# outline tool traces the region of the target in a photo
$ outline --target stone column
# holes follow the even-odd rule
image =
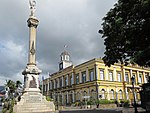
[[[109,87],[107,87],[107,99],[110,100],[110,94],[109,96],[110,90],[109,92]]]
[[[113,73],[113,80],[116,81],[117,81],[117,77],[116,68],[114,66]]]
[[[30,36],[29,43],[29,52],[28,65],[30,64],[35,65],[36,65],[36,58],[35,54],[36,50],[36,29],[39,23],[39,22],[35,17],[31,17],[26,21],[28,22],[29,32],[29,38]]]
[[[135,83],[140,83],[139,75],[139,71],[137,71],[137,77],[136,75],[137,82]]]
[[[66,78],[67,80],[66,86],[70,85],[68,84],[69,82],[69,78],[68,80],[69,76],[68,73],[66,77],[68,78]]]
[[[62,78],[62,87],[64,87],[64,77],[62,76],[61,80]]]
[[[32,17],[29,17],[28,21],[27,19],[29,30],[29,50],[28,59],[28,63],[25,69],[22,73],[25,77],[25,80],[23,81],[27,82],[24,84],[26,85],[24,91],[36,91],[40,92],[38,78],[39,78],[38,76],[42,71],[39,69],[38,68],[36,65],[36,29],[39,23],[38,19],[34,18],[36,17],[30,16]]]
[[[72,97],[74,103],[75,101],[75,93],[76,92],[72,91]]]
[[[54,90],[56,87],[56,81],[54,79]]]
[[[64,93],[62,93],[62,105],[64,105]]]
[[[123,67],[123,73],[121,77],[122,77],[122,80],[126,81],[125,73],[125,69]]]
[[[118,88],[116,86],[115,90],[116,94],[115,92],[116,96],[115,94],[116,98],[117,102],[119,100],[118,96],[119,98],[118,93]]]
[[[143,83],[144,83],[148,82],[146,80],[145,72],[143,70]]]
[[[95,80],[98,80],[98,66],[99,65],[95,64]]]
[[[82,83],[82,75],[80,70],[79,73],[79,83]]]
[[[105,80],[108,80],[108,68],[109,67],[105,66]]]
[[[52,89],[52,81],[50,81],[50,89]]]
[[[129,95],[127,90],[127,86],[125,89],[126,97],[126,99],[129,100]]]
[[[73,85],[75,81],[74,80],[74,73],[72,71],[72,83]]]
[[[88,66],[86,69],[86,81],[89,81],[89,75]]]
[[[68,96],[69,98],[68,92],[67,90],[67,100],[66,98],[67,102],[68,103],[69,103],[69,99]]]
[[[61,79],[57,78],[58,84],[57,83],[57,88],[61,87],[60,86],[60,80]]]
[[[131,77],[133,76],[132,71],[132,69],[130,69],[130,73],[129,82],[131,85]]]

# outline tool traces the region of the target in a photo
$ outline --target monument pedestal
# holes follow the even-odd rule
[[[53,113],[55,111],[55,107],[53,102],[47,101],[45,95],[44,97],[41,93],[37,92],[27,91],[29,92],[26,92],[21,96],[21,100],[14,105],[13,111],[16,113]]]

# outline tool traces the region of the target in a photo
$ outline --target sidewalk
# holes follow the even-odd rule
[[[134,108],[124,108],[122,109],[123,113],[134,113]],[[146,113],[146,110],[140,107],[137,108],[137,109],[139,113]]]
[[[98,110],[109,110],[122,111],[122,113],[134,113],[134,108],[132,107],[128,108],[120,107],[116,107],[118,108],[111,109],[107,109],[95,108]],[[64,110],[68,110],[66,111],[75,110],[93,110],[91,109],[80,109],[80,107],[64,107],[63,111]],[[140,107],[137,108],[137,109],[139,113],[146,113],[145,109],[144,109]]]

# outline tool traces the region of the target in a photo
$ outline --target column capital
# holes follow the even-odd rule
[[[29,17],[28,21],[27,19],[28,27],[33,27],[37,28],[38,24],[39,24],[39,20],[37,18],[33,17]]]

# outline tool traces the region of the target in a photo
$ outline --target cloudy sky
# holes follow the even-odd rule
[[[53,73],[58,71],[58,63],[60,60],[60,54],[64,49],[64,45],[67,43],[68,47],[67,49],[71,56],[71,59],[74,65],[77,65],[85,61],[95,58],[102,57],[104,52],[104,47],[103,40],[97,31],[101,28],[102,19],[109,10],[111,8],[112,8],[116,0],[37,0],[36,11],[36,17],[39,19],[40,23],[37,29],[37,64],[39,68],[43,71],[41,75],[48,77],[48,72]],[[28,48],[29,36],[27,24],[27,20],[29,16],[30,12],[29,5],[29,0],[0,0],[0,85],[4,84],[6,80],[10,79],[15,80],[23,80],[22,72],[25,68],[28,61]]]

